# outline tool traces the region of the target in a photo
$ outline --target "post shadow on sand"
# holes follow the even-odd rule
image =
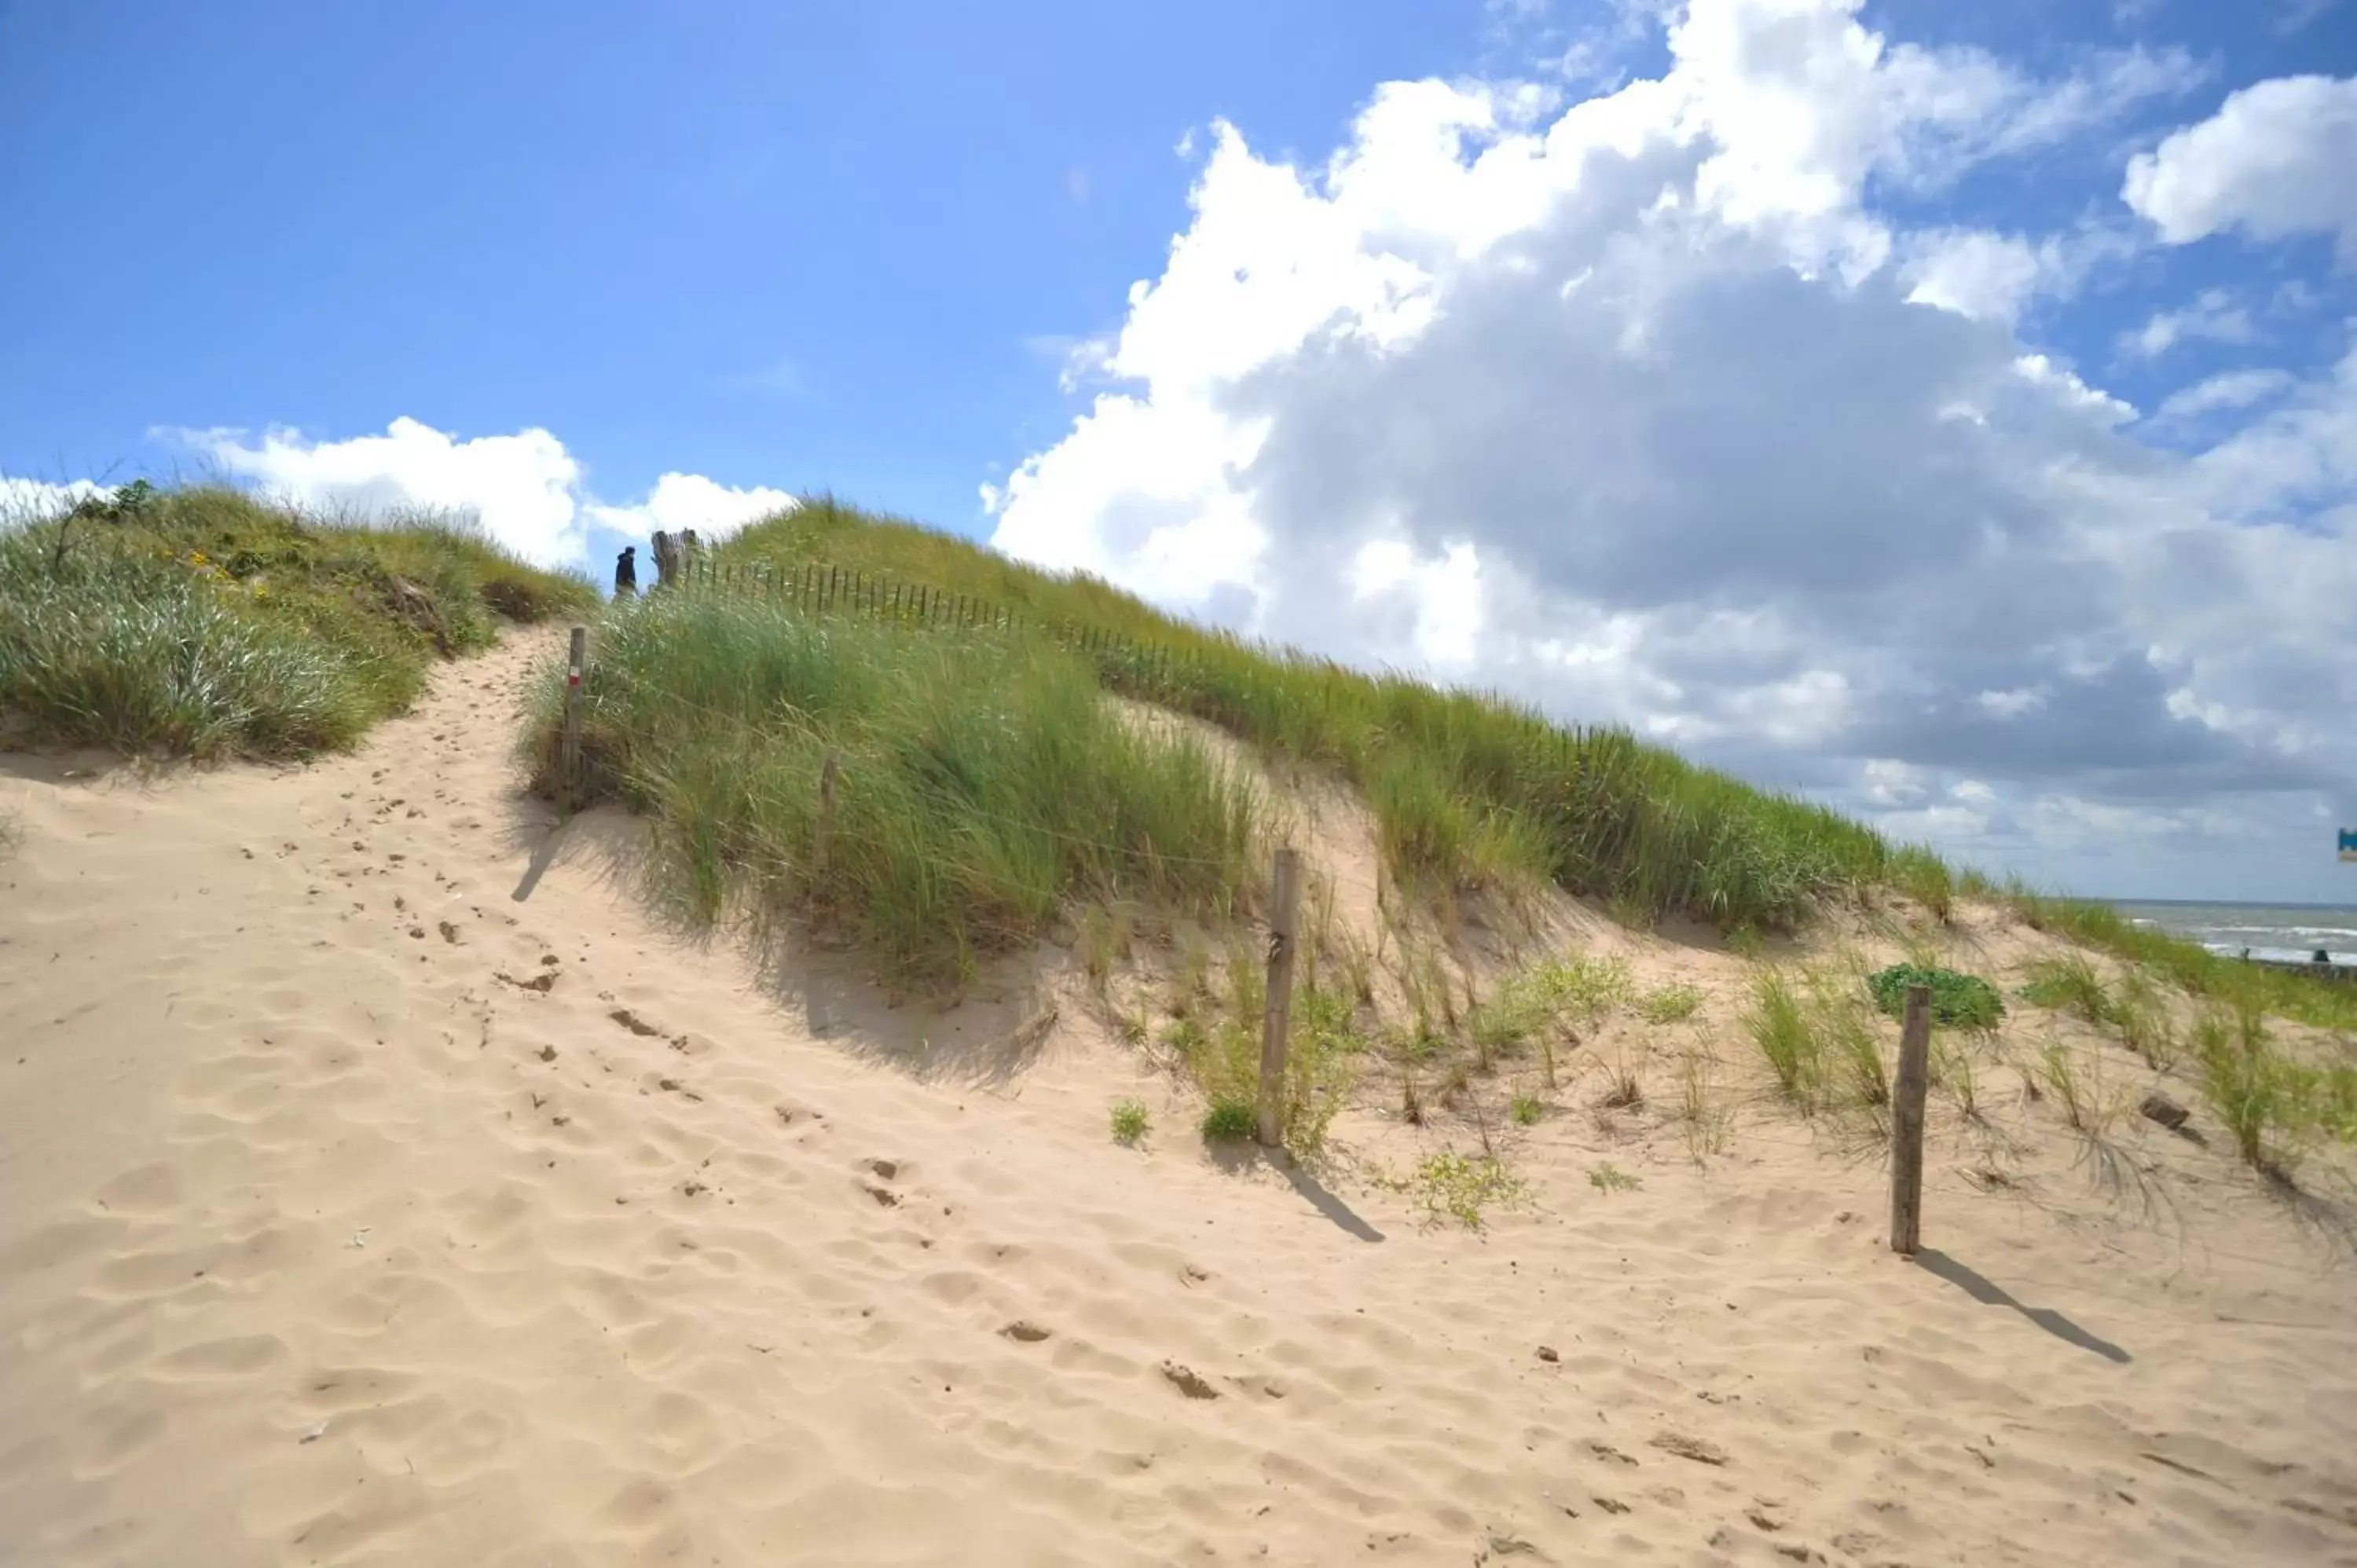
[[[2050,1308],[2030,1308],[1981,1274],[1938,1250],[1926,1247],[1916,1254],[1914,1262],[1928,1272],[1956,1285],[1983,1304],[2008,1307],[2053,1337],[2118,1364],[2127,1364],[2133,1359],[2126,1350],[2085,1330],[2063,1314]]]
[[[560,820],[542,832],[533,844],[527,866],[511,896],[514,902],[527,901],[561,851],[572,819]]]
[[[1214,1163],[1232,1175],[1264,1164],[1273,1166],[1324,1217],[1354,1238],[1369,1243],[1381,1243],[1386,1236],[1350,1208],[1340,1197],[1326,1187],[1283,1150],[1266,1150],[1253,1143],[1217,1143],[1210,1147]]]

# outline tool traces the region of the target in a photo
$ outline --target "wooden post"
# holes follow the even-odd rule
[[[567,679],[560,746],[558,789],[560,809],[568,813],[577,808],[580,797],[580,736],[587,635],[587,625],[575,624],[570,630]]]
[[[1893,1098],[1891,1244],[1893,1251],[1912,1257],[1920,1244],[1925,1103],[1929,1079],[1929,1049],[1932,1023],[1929,985],[1916,984],[1908,986],[1901,1046]]]
[[[1298,852],[1289,845],[1276,850],[1265,993],[1263,1047],[1256,1111],[1256,1141],[1272,1149],[1282,1145],[1292,985],[1296,954],[1295,929],[1298,894]]]
[[[814,881],[825,877],[829,869],[837,779],[839,769],[839,751],[830,747],[823,755],[819,783],[819,807],[813,834],[813,874]]]

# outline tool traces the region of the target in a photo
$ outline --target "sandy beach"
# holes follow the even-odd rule
[[[1883,1156],[1740,1096],[1721,1154],[1696,1163],[1662,1114],[1564,1114],[1511,1135],[1529,1195],[1475,1230],[1437,1223],[1385,1176],[1451,1134],[1354,1109],[1317,1173],[1206,1154],[1173,1087],[1082,1010],[985,994],[946,1015],[874,995],[842,955],[764,979],[737,950],[682,938],[619,875],[634,830],[603,810],[553,833],[553,812],[517,795],[510,750],[538,635],[439,671],[430,699],[347,757],[300,768],[139,774],[93,757],[0,756],[0,800],[24,840],[0,868],[0,1564],[47,1564],[1508,1563],[2357,1563],[2357,1277],[2330,1219],[2269,1195],[2230,1158],[2130,1115],[2093,1152],[2034,1106],[2007,1122],[2005,1155],[1935,1119],[1922,1258],[1889,1251]],[[1740,960],[1615,929],[1596,936],[1644,970],[1701,986],[1732,1086],[1745,1082],[1725,1010]],[[1134,1094],[1157,1113],[1142,1151],[1106,1137],[1106,1105]],[[2032,938],[1991,928],[1980,939],[2000,960]]]

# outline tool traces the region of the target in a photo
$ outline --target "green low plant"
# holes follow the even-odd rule
[[[1544,1104],[1536,1095],[1526,1091],[1515,1093],[1511,1100],[1510,1112],[1512,1121],[1518,1125],[1528,1127],[1536,1124],[1544,1116]]]
[[[1599,1191],[1609,1195],[1615,1192],[1634,1190],[1641,1187],[1641,1178],[1620,1170],[1610,1163],[1602,1163],[1591,1167],[1588,1173],[1589,1183]]]
[[[1208,1107],[1200,1122],[1200,1133],[1207,1142],[1231,1142],[1250,1139],[1254,1133],[1254,1109],[1251,1101],[1222,1098],[1214,1101]]]
[[[1703,998],[1700,990],[1689,984],[1673,983],[1644,993],[1638,1000],[1638,1009],[1647,1022],[1657,1026],[1676,1023],[1691,1018],[1700,1007]]]
[[[1870,976],[1867,984],[1878,1008],[1889,1016],[1903,1016],[1908,988],[1918,983],[1930,987],[1932,1019],[1938,1025],[1986,1031],[1997,1027],[2004,1015],[2003,1003],[1995,987],[1984,979],[1951,970],[1911,962],[1890,966]]]
[[[1452,1219],[1475,1230],[1483,1228],[1489,1208],[1515,1204],[1524,1197],[1525,1186],[1502,1162],[1489,1155],[1470,1156],[1448,1149],[1425,1157],[1408,1180],[1390,1180],[1386,1185],[1417,1197],[1430,1220]]]
[[[1110,1117],[1112,1135],[1116,1142],[1132,1146],[1139,1142],[1150,1129],[1150,1114],[1146,1106],[1135,1098],[1122,1100],[1113,1107]]]

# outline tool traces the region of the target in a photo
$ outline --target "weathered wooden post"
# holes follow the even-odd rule
[[[1256,1139],[1262,1145],[1274,1148],[1282,1145],[1292,985],[1296,954],[1295,930],[1298,898],[1298,851],[1288,845],[1276,850],[1265,993],[1263,1047],[1256,1110]]]
[[[1899,1066],[1893,1097],[1891,1244],[1893,1251],[1910,1257],[1918,1251],[1920,1240],[1925,1106],[1929,1079],[1929,1049],[1932,1023],[1930,987],[1921,983],[1908,986]]]
[[[559,798],[561,810],[568,813],[578,808],[580,794],[580,738],[587,634],[587,625],[576,624],[570,629],[567,680],[559,756]]]
[[[837,780],[839,769],[839,751],[830,747],[823,755],[820,775],[818,812],[813,833],[813,873],[814,881],[824,878],[829,871]]]

